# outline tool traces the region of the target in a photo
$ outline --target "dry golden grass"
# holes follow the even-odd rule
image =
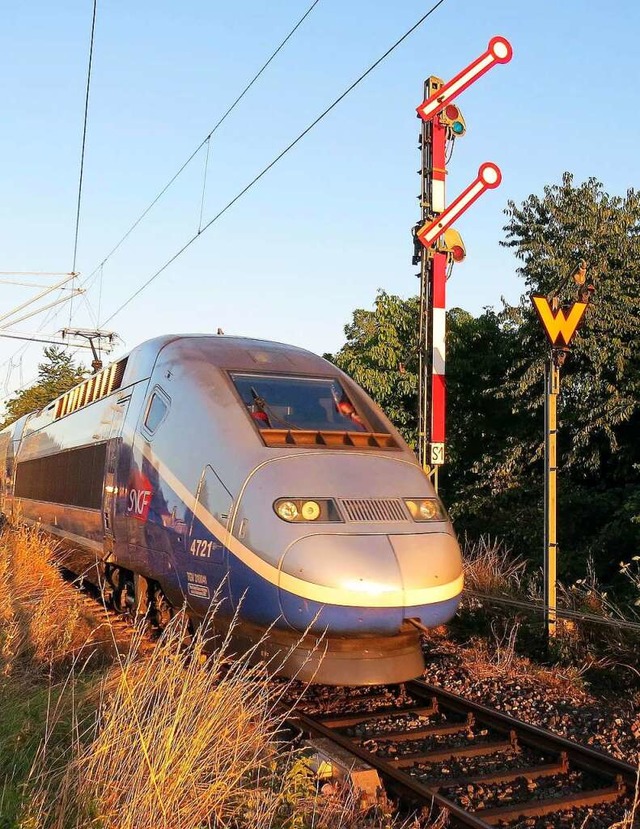
[[[37,668],[49,670],[67,665],[82,649],[101,650],[93,639],[100,620],[83,606],[82,598],[61,576],[55,563],[56,543],[37,529],[24,527],[5,528],[0,537],[0,669],[5,676],[19,667],[31,671]]]
[[[47,714],[44,732],[27,780],[10,780],[13,816],[6,825],[16,829],[298,829],[389,829],[396,824],[387,809],[366,817],[359,809],[357,797],[344,790],[331,797],[318,797],[315,778],[300,751],[294,752],[278,738],[286,713],[279,705],[286,688],[270,681],[265,665],[251,665],[250,655],[230,661],[227,642],[208,655],[207,626],[203,625],[186,648],[182,616],[175,617],[152,650],[146,649],[144,620],[133,630],[127,656],[119,656],[123,641],[99,610],[92,616],[78,593],[63,580],[54,562],[56,550],[50,539],[33,529],[7,529],[0,537],[0,667],[4,674],[4,692],[24,687],[25,698],[37,699]],[[96,628],[102,628],[101,640],[112,639],[110,651],[116,658],[111,667],[88,673],[86,655],[95,648]],[[64,668],[64,679],[51,685],[52,669]]]
[[[143,632],[140,627],[127,656],[120,659],[105,676],[96,694],[97,711],[90,724],[78,724],[71,755],[58,770],[48,765],[46,751],[41,752],[32,772],[32,785],[20,829],[152,829],[202,829],[209,827],[236,829],[362,827],[392,826],[388,816],[365,823],[353,800],[343,796],[333,800],[317,798],[314,777],[300,754],[293,754],[278,737],[287,713],[279,704],[286,689],[270,681],[264,665],[251,665],[248,656],[230,662],[225,645],[208,654],[207,628],[204,624],[185,648],[183,621],[179,615],[172,621],[150,653],[137,656]]]
[[[487,594],[518,591],[521,586],[522,580],[526,566],[526,562],[521,556],[513,556],[510,550],[500,541],[493,540],[488,536],[483,536],[474,541],[465,540],[463,557],[464,563],[465,586],[469,590]]]

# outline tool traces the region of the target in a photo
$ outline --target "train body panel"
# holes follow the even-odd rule
[[[415,674],[419,648],[416,632],[412,647],[408,624],[413,619],[426,626],[441,624],[453,616],[462,588],[462,565],[458,541],[430,483],[395,429],[367,395],[337,368],[303,349],[248,339],[191,335],[159,338],[143,344],[113,366],[25,419],[23,434],[19,425],[0,431],[0,461],[6,470],[0,486],[5,514],[18,507],[23,518],[68,541],[76,551],[75,567],[114,575],[114,589],[122,591],[122,574],[137,574],[154,583],[175,608],[185,603],[194,619],[205,617],[212,601],[219,602],[218,616],[228,621],[234,613],[248,639],[273,625],[270,648],[295,647],[295,638],[324,636],[329,652],[320,666],[306,644],[299,647],[323,681],[345,681],[346,654],[362,662],[354,674],[358,682],[399,681]],[[299,656],[287,658],[302,676],[312,677]]]
[[[23,416],[0,432],[0,510],[5,517],[13,518],[13,497],[16,459],[24,428],[27,420],[27,416]]]

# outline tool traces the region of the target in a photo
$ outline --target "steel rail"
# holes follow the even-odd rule
[[[420,680],[405,683],[406,690],[416,701],[415,707],[385,708],[369,711],[311,716],[303,712],[304,700],[288,719],[288,723],[297,730],[311,736],[325,738],[377,770],[391,788],[409,801],[446,810],[452,825],[474,829],[485,829],[499,821],[516,819],[520,815],[541,815],[572,808],[616,801],[634,791],[638,774],[637,768],[602,752],[569,740],[539,726],[534,726]],[[488,755],[517,744],[526,746],[546,755],[558,756],[556,761],[543,760],[540,764],[460,778],[460,782],[497,783],[512,781],[518,778],[539,778],[566,773],[571,769],[589,772],[604,781],[602,787],[530,802],[522,802],[470,812],[441,793],[442,781],[436,781],[432,786],[409,775],[408,767],[421,762],[438,762],[461,756]],[[475,724],[486,726],[506,738],[472,746],[441,748],[389,759],[379,757],[362,744],[369,739],[384,743],[396,739],[401,743],[431,734],[447,734]],[[429,715],[445,711],[460,715],[464,718],[459,724],[392,731],[349,737],[337,730],[347,727],[388,717],[400,718],[409,714]],[[448,779],[446,789],[456,785],[458,779]]]
[[[516,731],[520,742],[543,751],[566,752],[568,759],[577,767],[599,775],[608,774],[613,777],[619,774],[627,785],[635,787],[638,775],[638,768],[603,752],[570,740],[539,726],[534,726],[476,702],[469,701],[455,694],[419,680],[414,680],[406,684],[407,689],[418,698],[436,698],[441,706],[465,715],[472,712],[477,720],[500,730]]]
[[[508,822],[527,816],[542,816],[565,810],[616,802],[627,796],[633,796],[639,774],[637,767],[595,749],[572,741],[539,726],[531,725],[501,712],[420,680],[404,683],[404,688],[415,701],[415,705],[387,706],[370,711],[359,711],[311,716],[303,712],[304,699],[286,717],[284,724],[296,732],[327,739],[378,771],[395,792],[411,803],[447,811],[451,825],[471,829],[487,829],[497,823]],[[602,786],[567,794],[469,811],[441,793],[441,789],[472,783],[505,783],[519,778],[537,779],[566,773],[572,769],[588,772],[604,781]],[[557,760],[547,757],[537,764],[470,775],[427,783],[417,779],[408,772],[408,767],[420,763],[441,762],[458,757],[487,756],[503,750],[515,749],[519,744],[532,748],[544,755],[555,755]],[[442,747],[413,754],[401,754],[393,759],[381,758],[362,745],[369,739],[384,743],[396,740],[401,743],[432,735],[447,735],[478,725],[485,725],[505,738],[467,746]],[[431,716],[448,711],[462,717],[460,722],[402,730],[397,729],[349,737],[337,730],[390,717],[399,718],[409,715]],[[97,602],[113,618],[126,623],[127,616],[109,609],[90,592],[83,597],[93,605]],[[379,695],[364,698],[368,701],[383,698]],[[150,638],[147,646],[154,646]]]
[[[337,732],[331,727],[326,726],[322,722],[297,710],[287,721],[298,730],[314,736],[327,738],[380,772],[385,779],[393,781],[394,788],[412,800],[417,800],[422,803],[435,804],[449,813],[450,817],[454,818],[459,825],[473,829],[487,829],[488,824],[460,807],[452,801],[437,793],[436,789],[413,779],[405,772],[396,767],[394,763],[379,758],[350,739]]]

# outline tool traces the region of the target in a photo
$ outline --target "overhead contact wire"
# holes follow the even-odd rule
[[[97,10],[97,0],[94,0],[90,42],[89,57],[85,100],[83,130],[78,191],[74,243],[72,272],[75,272],[76,267],[80,216],[85,156],[88,116],[89,100],[92,69],[95,29]]]
[[[207,135],[160,191],[152,201],[129,228],[123,236],[102,261],[98,267],[88,277],[87,281],[103,266],[119,248],[167,191],[218,129],[241,101],[310,14],[321,0],[315,0],[245,87],[216,123]]]
[[[103,324],[108,323],[138,296],[180,256],[209,228],[217,221],[289,152],[373,71],[446,1],[439,0],[380,57],[362,74],[310,124],[258,174],[229,202],[193,236],[135,292],[105,320]]]
[[[74,238],[72,272],[74,274],[76,269],[80,216],[84,171],[84,166],[88,120],[88,111],[90,90],[97,10],[97,0],[94,0],[93,7],[89,54],[85,100],[79,177]],[[27,343],[12,354],[9,360],[28,349],[31,344]],[[34,275],[64,275],[57,272],[22,272]],[[69,324],[71,323],[73,300],[73,293],[69,301]],[[46,316],[44,323],[51,317],[51,308]],[[54,319],[63,310],[60,309],[52,315]],[[4,361],[2,367],[9,361]],[[72,280],[72,287],[76,281]]]
[[[82,284],[85,288],[97,273],[100,272],[100,295],[96,326],[99,322],[102,293],[103,271],[104,264],[119,248],[183,171],[241,101],[321,0],[314,0],[305,12],[220,118],[208,134],[180,168],[97,267],[89,275]],[[73,262],[73,271],[75,271],[79,231],[79,221],[87,127],[89,94],[96,18],[97,14],[97,0],[94,0],[87,87],[85,102],[85,113],[82,148],[80,177],[76,221]],[[71,325],[73,297],[70,301],[69,323]],[[91,311],[86,292],[82,297]],[[13,355],[27,349],[30,344],[26,344]],[[62,309],[53,314],[54,320]],[[204,204],[204,195],[203,193],[201,212]],[[203,221],[201,215],[199,230]],[[45,320],[51,317],[50,311]]]

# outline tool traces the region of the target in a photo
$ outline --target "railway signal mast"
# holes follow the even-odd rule
[[[485,52],[448,82],[431,75],[424,83],[424,101],[416,110],[422,121],[419,147],[421,151],[421,192],[420,196],[421,222],[414,229],[414,251],[413,264],[420,264],[419,391],[418,435],[418,455],[425,472],[432,475],[437,490],[438,467],[445,462],[445,430],[446,390],[445,386],[446,280],[452,266],[466,257],[465,248],[459,233],[451,226],[486,190],[500,186],[501,174],[497,165],[488,162],[481,165],[477,177],[449,206],[445,207],[445,182],[448,145],[467,131],[465,121],[454,99],[495,65],[510,62],[513,49],[506,39],[498,36],[491,39]]]

